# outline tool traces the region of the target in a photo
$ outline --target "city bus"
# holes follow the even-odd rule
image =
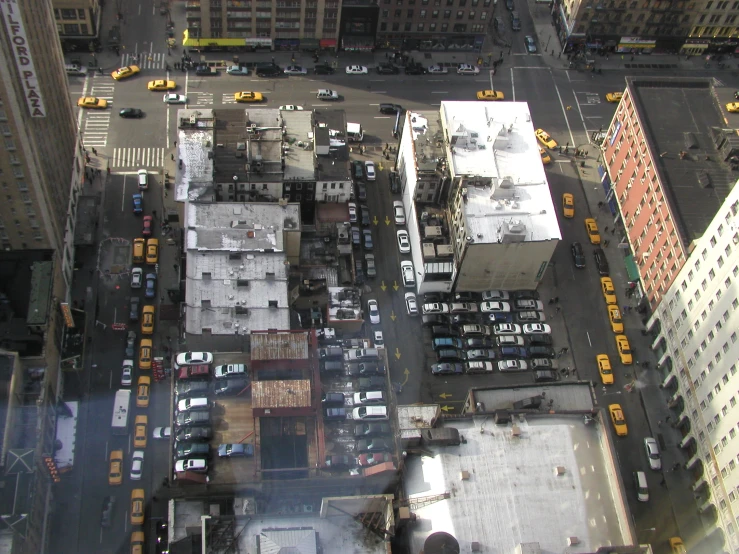
[[[115,435],[124,435],[128,434],[128,420],[130,408],[130,404],[132,391],[130,390],[121,389],[116,392],[114,402],[112,418],[112,433]]]
[[[348,142],[363,142],[363,130],[361,124],[355,123],[347,123],[347,136]]]

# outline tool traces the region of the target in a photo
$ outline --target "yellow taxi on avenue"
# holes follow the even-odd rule
[[[234,94],[234,98],[236,102],[246,103],[259,102],[263,101],[263,95],[258,92],[242,91]]]
[[[535,130],[535,135],[538,141],[545,147],[550,149],[557,148],[558,144],[547,132],[540,128]]]
[[[113,71],[111,75],[114,80],[120,80],[128,78],[140,72],[140,68],[134,64],[130,66],[122,67]]]
[[[477,91],[476,96],[477,100],[488,101],[500,101],[505,99],[504,93],[496,90],[487,90]]]
[[[108,106],[107,100],[101,98],[93,97],[83,97],[78,100],[77,105],[82,108],[89,109],[106,109]]]
[[[153,80],[148,82],[147,86],[148,90],[153,91],[161,91],[172,90],[176,89],[176,85],[175,81],[167,80]]]

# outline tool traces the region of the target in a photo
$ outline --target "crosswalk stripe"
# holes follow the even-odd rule
[[[150,168],[152,167],[159,168],[163,166],[164,156],[164,148],[150,147],[148,148],[114,148],[113,151],[112,167],[120,168],[124,167],[141,168]]]
[[[121,67],[132,65],[136,65],[141,69],[161,69],[165,67],[166,59],[166,55],[162,53],[154,53],[150,54],[146,53],[139,53],[136,61],[133,54],[126,53],[121,55]]]

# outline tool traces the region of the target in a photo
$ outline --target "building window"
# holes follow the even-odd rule
[[[474,20],[475,18],[475,11],[470,11],[468,15],[468,19],[470,20]]]
[[[423,32],[424,30],[424,23],[418,23],[417,26],[417,31],[419,32]]]
[[[483,22],[484,21],[487,19],[487,11],[482,11],[481,14],[480,18]],[[489,5],[487,2],[485,5]]]
[[[458,10],[456,14],[456,19],[461,19],[464,17],[464,13],[462,10]]]
[[[443,18],[446,19],[450,19],[451,15],[451,10],[444,10]]]

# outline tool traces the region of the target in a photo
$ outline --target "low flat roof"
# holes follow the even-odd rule
[[[252,333],[250,340],[250,346],[251,360],[265,361],[282,360],[307,360],[309,357],[309,341],[310,339],[308,331],[280,331],[272,333]]]
[[[411,552],[420,552],[427,537],[435,532],[448,532],[464,546],[477,540],[490,552],[513,552],[526,543],[538,545],[539,551],[552,553],[595,552],[601,547],[633,544],[629,522],[625,518],[629,508],[617,509],[627,502],[621,495],[619,482],[613,479],[600,425],[584,425],[582,416],[545,415],[514,420],[521,436],[513,437],[512,426],[496,426],[490,416],[451,421],[443,425],[457,428],[466,440],[457,447],[427,447],[433,456],[409,456],[406,460],[405,489],[410,499],[452,492],[449,498],[413,509],[424,526],[409,526]],[[581,543],[574,547],[568,546],[568,537],[577,537]],[[562,466],[564,472],[558,475],[554,468]]]
[[[316,177],[312,133],[313,111],[302,110],[300,111],[280,111],[285,127],[284,176],[286,182],[316,181]]]
[[[732,128],[724,120],[716,98],[718,94],[714,79],[648,78],[626,77],[627,87],[644,130],[644,137],[649,145],[654,163],[657,167],[684,243],[688,244],[702,236],[737,180],[729,164],[723,161],[724,155],[714,147],[713,133],[721,129]],[[736,132],[730,130],[728,138],[739,146]],[[701,175],[707,176],[710,186],[702,186],[699,181]],[[688,152],[686,159],[681,159],[680,151]],[[688,147],[687,142],[695,140],[693,147]]]

